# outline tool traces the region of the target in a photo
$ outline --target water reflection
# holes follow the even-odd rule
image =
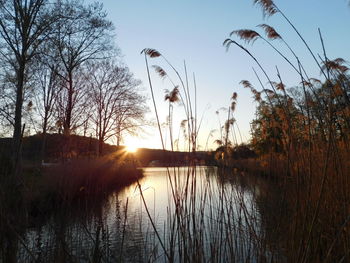
[[[264,188],[264,182],[255,177],[236,173],[231,170],[218,170],[212,167],[198,167],[162,168],[144,168],[144,177],[140,182],[140,189],[136,183],[125,188],[100,201],[81,203],[78,207],[62,209],[51,216],[46,223],[28,230],[23,241],[19,245],[18,257],[20,262],[163,262],[167,260],[182,261],[230,262],[233,260],[254,262],[270,256],[265,251],[262,255],[261,240],[262,231],[258,200]]]

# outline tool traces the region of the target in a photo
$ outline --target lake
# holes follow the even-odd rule
[[[271,259],[273,253],[266,239],[266,226],[260,212],[264,210],[263,198],[269,186],[263,179],[232,170],[222,170],[215,167],[198,166],[200,167],[153,167],[143,168],[144,176],[140,181],[108,196],[103,200],[89,200],[76,207],[66,208],[56,212],[43,223],[28,230],[23,240],[19,240],[19,258],[21,262],[54,262],[163,262],[167,261],[184,262],[231,262],[235,261],[256,262]]]

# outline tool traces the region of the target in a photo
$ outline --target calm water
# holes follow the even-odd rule
[[[257,178],[232,171],[221,172],[212,167],[196,167],[166,168],[150,167],[144,169],[144,176],[139,185],[135,183],[109,196],[106,200],[83,204],[78,208],[67,209],[59,211],[40,226],[28,230],[25,239],[19,241],[19,257],[22,262],[48,262],[165,262],[169,256],[175,261],[191,261],[196,260],[204,262],[229,262],[233,260],[253,262],[258,258],[259,237],[263,234],[260,217],[259,200],[265,188],[265,184]]]

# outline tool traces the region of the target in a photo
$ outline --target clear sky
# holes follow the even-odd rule
[[[204,148],[210,130],[219,128],[219,123],[215,111],[229,105],[231,93],[238,92],[238,104],[234,114],[245,141],[249,140],[249,125],[254,116],[255,105],[248,90],[242,88],[238,83],[243,79],[249,80],[258,88],[259,87],[251,67],[258,68],[249,57],[237,48],[233,47],[227,52],[222,44],[232,30],[250,28],[262,33],[256,25],[266,23],[274,27],[297,52],[309,74],[319,79],[319,71],[299,39],[279,14],[264,19],[260,8],[253,5],[253,0],[130,0],[101,0],[116,28],[116,42],[120,49],[124,60],[136,77],[142,81],[145,94],[150,97],[144,58],[139,52],[145,48],[154,48],[161,52],[182,73],[185,59],[189,74],[195,73],[198,92],[198,113],[204,115],[199,144]],[[340,57],[350,61],[350,7],[347,0],[274,0],[280,9],[289,17],[305,38],[316,53],[322,54],[322,49],[318,36],[318,27],[321,29],[329,59]],[[285,62],[264,43],[258,40],[253,45],[245,45],[261,62],[269,73],[272,79],[277,81],[274,66],[278,66],[284,82],[289,86],[297,85],[300,80]],[[137,138],[126,138],[126,144],[136,144],[140,147],[161,148],[158,129],[146,127],[146,133]],[[167,105],[164,101],[164,90],[173,88],[165,81],[160,80],[158,76],[153,75],[154,87],[162,122],[166,121]],[[181,106],[175,106],[176,122],[174,126],[175,134],[178,134],[179,123],[184,117]],[[217,132],[209,141],[209,147],[214,148],[213,141],[220,137]],[[281,43],[274,43],[291,58]],[[159,60],[154,59],[149,63],[164,66]],[[147,117],[154,118],[154,114],[150,113]],[[148,102],[153,113],[151,101]],[[224,116],[222,112],[221,117],[223,122]],[[261,74],[263,81],[267,82]]]

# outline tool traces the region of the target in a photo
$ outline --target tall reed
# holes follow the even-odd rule
[[[148,59],[161,58],[175,73],[182,89],[175,91],[182,101],[187,120],[187,126],[190,163],[188,167],[167,167],[167,175],[170,187],[171,197],[168,204],[167,220],[163,231],[165,237],[161,236],[160,231],[154,223],[154,219],[148,211],[149,204],[142,198],[149,219],[156,234],[166,260],[170,262],[232,262],[253,261],[271,258],[267,251],[267,245],[261,237],[260,221],[258,209],[254,204],[255,193],[248,197],[244,189],[227,184],[223,178],[232,173],[231,169],[225,170],[221,173],[215,169],[197,167],[195,160],[196,156],[196,148],[199,129],[198,121],[192,109],[197,109],[196,105],[191,106],[191,102],[196,104],[196,99],[192,100],[190,90],[188,86],[187,71],[185,67],[185,76],[183,81],[179,73],[161,53],[153,49],[145,49],[141,52],[145,55],[148,78],[156,113],[157,115],[157,106],[154,96],[154,88],[149,68]],[[232,102],[227,112],[228,116],[225,123],[223,141],[225,141],[225,147],[228,147],[230,131],[234,121],[232,114],[236,104],[237,94],[233,93]],[[157,65],[154,68],[161,78],[167,77],[177,90],[175,82],[164,69]],[[163,134],[158,122],[160,136],[164,146]],[[204,177],[203,173],[207,173],[207,180],[197,179]],[[169,126],[169,133],[172,134],[172,122]],[[139,184],[140,196],[144,194]],[[217,181],[212,179],[219,172]],[[166,98],[170,100],[170,92]],[[169,123],[174,118],[169,117]],[[169,110],[169,115],[173,113]]]
[[[260,38],[270,45],[291,67],[300,76],[300,84],[298,89],[287,89],[283,83],[282,78],[277,68],[278,82],[273,82],[261,63],[248,49],[232,39],[226,39],[223,44],[228,48],[233,44],[249,55],[258,66],[268,82],[268,88],[263,85],[260,77],[256,74],[263,91],[259,91],[250,84],[245,86],[251,89],[254,95],[258,95],[258,116],[253,122],[252,143],[260,154],[259,160],[266,172],[280,180],[281,196],[288,206],[288,213],[291,219],[288,223],[279,221],[275,230],[283,237],[278,248],[285,253],[287,261],[293,262],[348,261],[350,256],[349,235],[347,229],[349,225],[350,211],[349,193],[350,188],[349,179],[350,169],[349,156],[350,113],[349,94],[350,90],[348,68],[344,59],[338,58],[332,60],[328,57],[321,32],[319,32],[323,55],[318,57],[296,27],[286,15],[273,1],[255,0],[254,2],[261,7],[265,15],[281,15],[295,32],[313,58],[316,67],[321,71],[322,80],[311,78],[296,53],[275,29],[265,24],[261,25],[267,35],[267,39],[263,38],[258,32],[249,29],[232,31],[231,36],[236,35],[247,42],[255,41]],[[268,40],[281,40],[288,48],[295,60],[291,60]],[[265,98],[261,98],[260,93],[265,92]],[[284,217],[279,212],[282,221]],[[241,83],[248,84],[247,80]]]

